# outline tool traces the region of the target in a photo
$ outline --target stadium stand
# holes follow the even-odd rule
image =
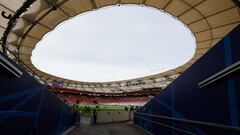
[[[127,97],[104,97],[98,96],[100,97],[86,96],[82,96],[74,94],[68,94],[58,93],[57,96],[66,102],[68,102],[70,104],[75,104],[78,100],[80,103],[81,104],[94,104],[94,101],[96,101],[101,105],[128,105],[141,106],[148,102],[149,101],[149,97],[147,96],[143,96]]]
[[[144,88],[140,90],[131,91],[127,92],[110,93],[102,92],[85,91],[82,90],[72,89],[60,87],[56,87],[46,86],[50,91],[53,91],[57,93],[67,93],[83,95],[94,96],[111,96],[109,97],[114,96],[137,96],[141,95],[139,96],[147,95],[145,96],[151,95],[155,95],[159,93],[162,89],[163,88],[154,87],[156,88]]]

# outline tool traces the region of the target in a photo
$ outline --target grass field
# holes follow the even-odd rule
[[[74,107],[74,108],[80,111],[83,116],[87,116],[91,117],[93,114],[93,112],[94,110],[99,111],[124,111],[127,106],[128,110],[131,108],[128,106],[112,105],[86,105],[80,104]]]

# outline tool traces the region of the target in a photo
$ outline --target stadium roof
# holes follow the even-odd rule
[[[152,80],[154,82],[158,79],[174,76],[182,73],[205,53],[229,32],[240,23],[240,14],[239,8],[232,0],[0,0],[0,11],[3,13],[0,17],[0,37],[2,37],[2,51],[9,55],[9,57],[16,61],[21,65],[40,82],[47,82],[47,84],[51,85],[55,82],[63,82],[67,86],[87,86],[85,87],[95,86],[98,88],[110,85],[117,85],[121,86],[121,84],[133,82],[140,82]],[[141,78],[137,78],[132,80],[126,80],[119,82],[96,83],[80,82],[57,77],[42,72],[33,65],[31,61],[31,54],[36,45],[46,33],[54,29],[60,23],[79,14],[89,11],[95,10],[99,8],[111,5],[119,5],[122,4],[134,4],[153,7],[168,13],[172,15],[184,23],[188,27],[190,28],[196,39],[197,45],[197,49],[193,58],[185,64],[175,69],[162,73]]]

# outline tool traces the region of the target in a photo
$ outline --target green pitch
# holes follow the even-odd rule
[[[130,110],[130,106],[110,105],[89,105],[77,104],[79,105],[75,105],[73,108],[80,111],[82,115],[87,116],[92,116],[93,114],[93,112],[94,110],[99,111],[123,111],[127,108],[129,110]]]

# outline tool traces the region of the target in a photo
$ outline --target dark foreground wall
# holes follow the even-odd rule
[[[240,82],[240,71],[238,70],[220,79],[205,87],[199,88],[198,83],[235,63],[240,61],[240,26],[238,26],[215,46],[194,64],[164,90],[155,97],[135,114],[135,124],[143,128],[156,135],[182,135],[186,134],[209,135],[240,135]],[[206,122],[208,123],[201,123]]]
[[[8,72],[0,64],[0,135],[58,135],[69,127],[73,125],[73,112],[60,100],[49,92],[45,90],[45,88],[25,72],[23,70],[23,75],[19,78],[15,77]],[[11,62],[16,66],[18,65]],[[1,57],[3,55],[0,53]]]

